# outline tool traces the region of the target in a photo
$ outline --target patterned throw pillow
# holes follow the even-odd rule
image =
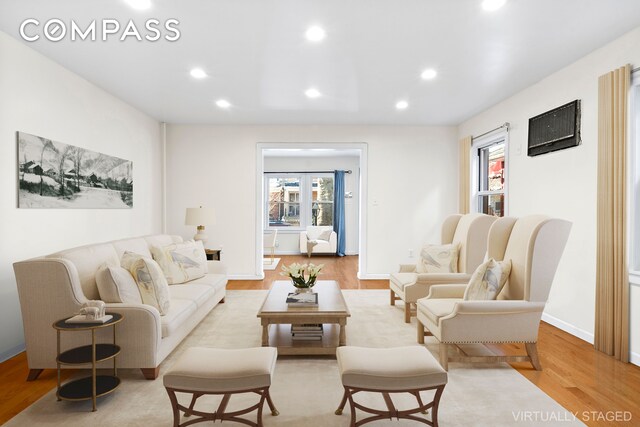
[[[122,267],[129,271],[137,283],[143,304],[147,304],[156,307],[161,315],[167,314],[170,304],[169,290],[167,281],[159,265],[153,259],[137,254],[129,252],[124,252],[121,262]]]
[[[202,277],[207,273],[207,263],[206,256],[202,242],[192,240],[181,243],[177,243],[162,247],[152,247],[151,252],[154,258],[160,266],[169,284],[177,284],[182,283]]]
[[[96,281],[101,300],[108,303],[142,304],[142,299],[136,282],[129,271],[121,267],[116,267],[104,265],[96,272]]]
[[[511,261],[497,261],[491,258],[476,269],[472,275],[465,291],[463,300],[495,300],[507,281],[511,270]]]
[[[418,263],[416,271],[419,273],[458,273],[458,264],[459,244],[447,244],[445,245],[427,245],[422,248],[421,253],[421,259]]]

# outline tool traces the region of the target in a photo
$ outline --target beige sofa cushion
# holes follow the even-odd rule
[[[196,312],[197,306],[195,302],[187,299],[171,299],[171,304],[165,315],[161,317],[161,331],[162,339],[171,336],[173,332],[182,326],[184,322]]]
[[[277,349],[270,347],[262,347],[242,349],[223,349],[192,347],[186,350],[163,377],[163,382],[165,387],[184,390],[208,392],[231,392],[271,386],[271,378],[277,359]]]
[[[213,288],[216,292],[222,289],[224,289],[227,283],[227,279],[226,275],[222,274],[217,274],[209,273],[202,277],[185,283],[189,285],[194,284],[201,284],[209,286]]]
[[[142,299],[137,284],[129,271],[121,267],[114,267],[105,265],[96,272],[96,281],[101,300],[108,303],[142,304]]]
[[[498,295],[504,286],[509,276],[511,269],[511,260],[501,261],[490,259],[479,266],[472,275],[464,294],[463,300],[495,300]]]
[[[174,284],[183,283],[198,278],[203,277],[207,272],[207,263],[206,256],[202,242],[190,240],[186,242],[173,244],[160,247],[155,246],[151,248],[151,253],[160,266],[169,284]]]
[[[186,284],[169,285],[169,293],[172,300],[179,299],[189,300],[195,302],[198,307],[200,307],[205,304],[208,299],[215,293],[215,289],[210,286],[202,284],[193,284],[190,282]]]
[[[387,391],[402,390],[411,390],[443,385],[447,383],[447,373],[426,348],[417,345],[391,348],[370,348],[350,346],[337,347],[336,354],[339,369],[343,385],[353,387]]]
[[[416,267],[416,273],[458,273],[458,268],[459,244],[447,244],[445,245],[427,245],[422,248],[421,253],[421,258]]]
[[[170,307],[170,301],[167,281],[159,265],[152,259],[134,253],[126,252],[121,259],[122,267],[128,270],[136,281],[143,303],[155,307],[159,312],[161,316],[166,315]]]

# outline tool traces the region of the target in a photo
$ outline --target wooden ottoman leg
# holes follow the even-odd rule
[[[432,419],[433,427],[438,427],[438,411],[440,399],[444,389],[445,385],[444,385],[437,387],[433,402],[432,415]]]
[[[279,415],[279,411],[276,408],[271,398],[269,388],[267,388],[266,391],[266,400],[269,407],[273,416],[275,416]]]
[[[391,288],[390,290],[390,304],[391,306],[395,306],[396,296],[395,297],[395,293]]]
[[[173,414],[173,427],[178,427],[180,424],[180,415],[178,407],[178,403],[174,389],[166,388],[166,390],[169,396],[171,402]]]
[[[336,415],[342,415],[344,407],[346,404],[348,397],[348,391],[346,387],[345,386],[345,391],[342,399],[337,410],[335,412]]]

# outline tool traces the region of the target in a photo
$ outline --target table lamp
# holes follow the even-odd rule
[[[215,212],[213,208],[205,208],[201,206],[197,208],[187,208],[186,212],[185,225],[197,226],[197,233],[194,237],[194,240],[198,241],[202,241],[203,245],[205,245],[209,237],[205,234],[205,225],[211,225],[215,224]]]

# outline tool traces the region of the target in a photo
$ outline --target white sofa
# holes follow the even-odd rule
[[[151,257],[150,246],[163,246],[182,241],[181,237],[166,235],[154,235],[102,243],[69,249],[49,255],[15,263],[14,267],[23,320],[30,380],[35,380],[43,369],[56,368],[56,332],[52,326],[55,321],[76,314],[85,301],[100,299],[95,278],[96,271],[105,264],[118,265],[123,253],[127,251]],[[156,379],[160,364],[203,318],[219,303],[224,301],[227,281],[223,264],[219,261],[208,261],[209,273],[203,277],[186,283],[169,286],[171,300],[169,312],[162,317],[155,307],[142,304],[107,303],[107,311],[121,313],[124,317],[122,322],[117,325],[117,344],[122,348],[117,360],[118,368],[139,368],[147,379]],[[90,344],[90,335],[77,332],[63,332],[61,342],[62,351],[68,348]],[[98,342],[111,342],[113,337],[111,327],[97,333]],[[111,366],[109,362],[105,362],[105,367]]]
[[[306,253],[309,257],[312,254],[335,254],[337,250],[337,235],[331,226],[308,226],[305,231],[301,231],[299,244],[301,253]],[[328,238],[324,238],[323,233],[328,234]]]

